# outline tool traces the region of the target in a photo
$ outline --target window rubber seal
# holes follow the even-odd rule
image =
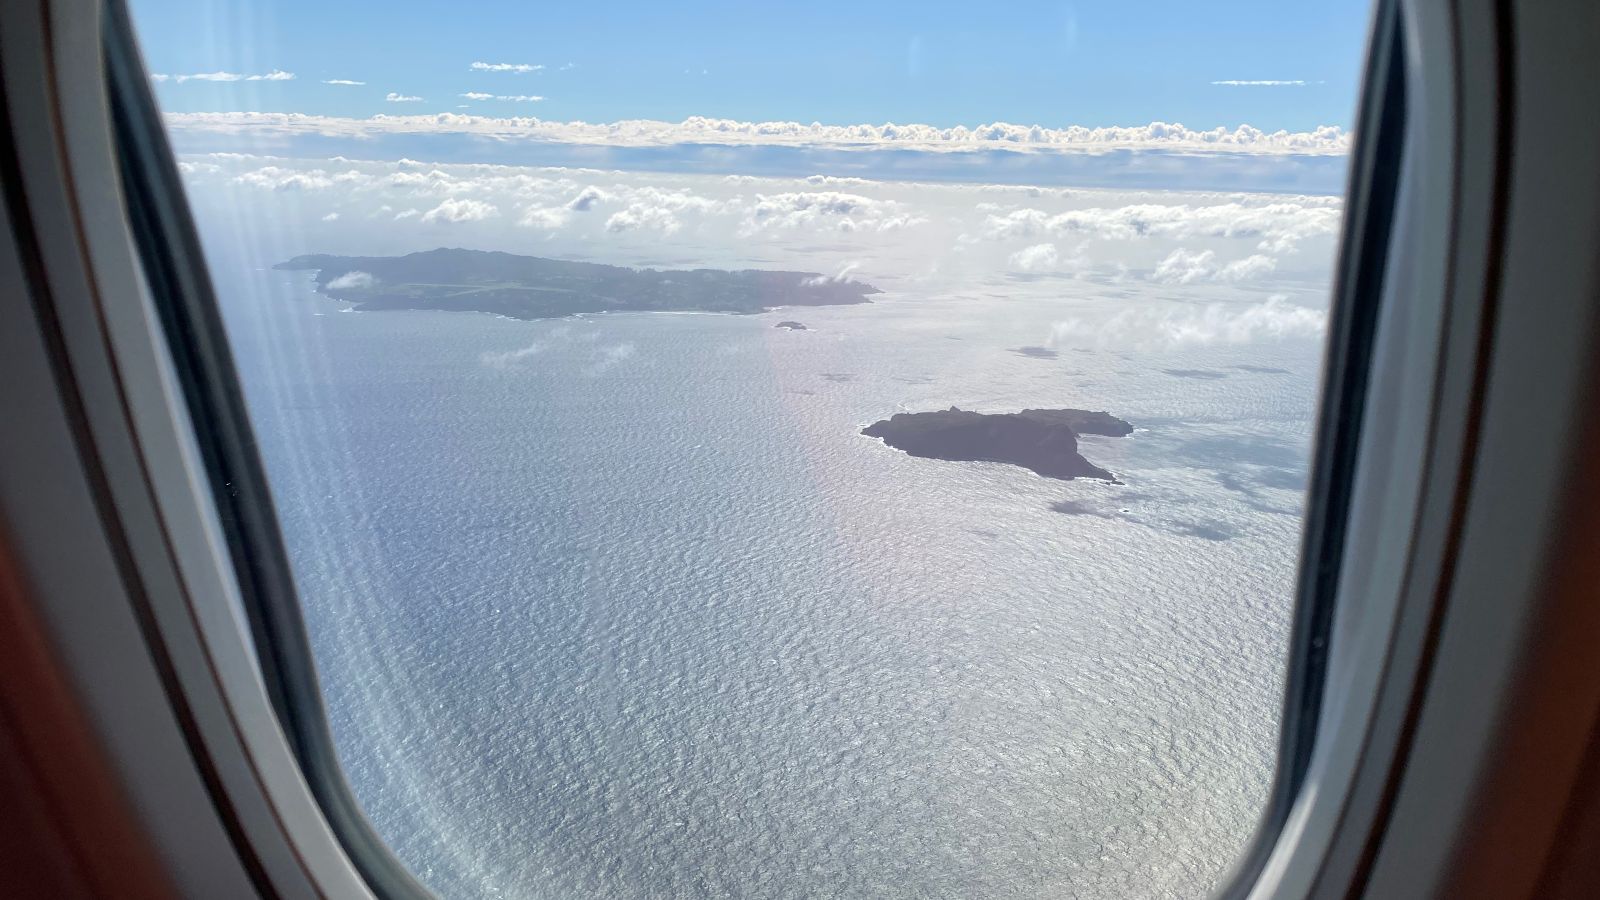
[[[1380,0],[1375,11],[1346,193],[1346,203],[1322,375],[1323,391],[1319,408],[1288,653],[1279,742],[1273,784],[1255,836],[1237,862],[1231,879],[1216,896],[1221,900],[1241,900],[1252,892],[1304,787],[1319,736],[1331,638],[1357,471],[1357,461],[1383,290],[1399,197],[1401,165],[1406,146],[1407,102],[1403,18],[1396,0]]]
[[[267,696],[309,787],[335,835],[368,887],[380,897],[401,900],[434,896],[395,855],[368,820],[344,774],[332,736],[310,642],[275,507],[194,222],[188,209],[184,188],[134,37],[131,21],[123,0],[109,0],[105,6],[103,40],[112,123],[130,229],[185,403],[255,647]]]

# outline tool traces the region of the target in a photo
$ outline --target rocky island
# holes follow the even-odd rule
[[[694,311],[753,314],[785,306],[810,306],[866,303],[879,290],[861,282],[831,278],[815,273],[755,270],[655,270],[542,258],[506,253],[444,248],[395,257],[299,256],[273,267],[285,270],[316,270],[316,289],[324,295],[353,304],[356,310],[418,309],[487,312],[520,319],[558,318],[576,314],[618,311]]]
[[[795,331],[805,331],[809,329],[802,323],[795,321],[782,321],[777,323],[774,327],[779,329]]]
[[[1132,425],[1107,413],[1072,409],[1027,409],[1018,413],[986,414],[962,410],[953,405],[949,410],[915,413],[901,413],[869,425],[861,432],[916,457],[954,461],[988,461],[1018,465],[1045,477],[1068,480],[1080,477],[1094,478],[1119,483],[1112,473],[1089,462],[1078,451],[1078,435],[1087,434],[1120,437],[1132,433]]]

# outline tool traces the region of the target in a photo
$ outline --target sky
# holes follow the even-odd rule
[[[584,3],[280,0],[271,4],[249,0],[132,0],[144,53],[168,112],[277,112],[353,118],[444,113],[594,122],[646,119],[675,122],[697,115],[749,122],[916,123],[945,128],[999,122],[1050,127],[1180,123],[1199,129],[1248,125],[1267,131],[1309,132],[1321,126],[1351,126],[1370,4],[1361,1],[1196,3],[1190,0],[980,3],[814,0],[810,2]]]

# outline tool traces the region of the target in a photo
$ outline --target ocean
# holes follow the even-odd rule
[[[1251,836],[1271,782],[1321,345],[1319,331],[1250,322],[1326,302],[1318,270],[1282,272],[1260,285],[1219,279],[1149,284],[1124,271],[926,273],[887,253],[853,271],[886,291],[867,305],[779,310],[762,315],[620,314],[531,322],[470,313],[351,311],[313,292],[309,274],[270,269],[309,240],[259,236],[201,202],[215,277],[299,584],[340,757],[366,813],[403,862],[442,897],[1197,897],[1216,887]],[[1054,481],[1008,465],[915,459],[859,433],[878,418],[953,405],[990,413],[1045,406],[1107,410],[1136,427],[1128,438],[1083,437],[1081,453],[1125,482]],[[801,264],[823,272],[864,255],[858,245],[767,244],[747,259],[719,235],[702,253],[679,231],[671,243],[592,249],[586,258],[620,263]]]

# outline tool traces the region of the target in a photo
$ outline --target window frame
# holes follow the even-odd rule
[[[127,683],[81,659],[97,723],[129,763],[124,776],[142,798],[166,777],[185,786],[182,800],[148,804],[146,825],[193,893],[212,896],[241,882],[277,896],[429,896],[368,826],[338,767],[271,502],[173,159],[120,0],[39,0],[0,10],[5,107],[16,149],[7,195],[12,230],[31,234],[38,328],[74,425],[83,472],[57,474],[87,480],[119,582],[118,662],[143,673]],[[1404,813],[1402,775],[1423,724],[1428,675],[1445,632],[1451,573],[1459,562],[1486,393],[1509,179],[1510,3],[1475,6],[1401,0],[1380,3],[1351,183],[1310,495],[1301,572],[1278,772],[1262,824],[1223,896],[1345,896],[1385,875],[1379,859],[1389,820]],[[172,774],[156,762],[173,749],[115,711],[137,689],[143,705],[158,688],[195,772]],[[1388,115],[1404,121],[1402,159],[1377,144],[1372,123]],[[86,654],[72,624],[78,609],[53,612],[58,640]],[[1374,236],[1387,202],[1398,218],[1394,241]],[[188,803],[181,825],[209,830],[209,843],[160,814]],[[1357,352],[1370,353],[1371,368],[1341,369]],[[52,123],[28,132],[16,122]]]

